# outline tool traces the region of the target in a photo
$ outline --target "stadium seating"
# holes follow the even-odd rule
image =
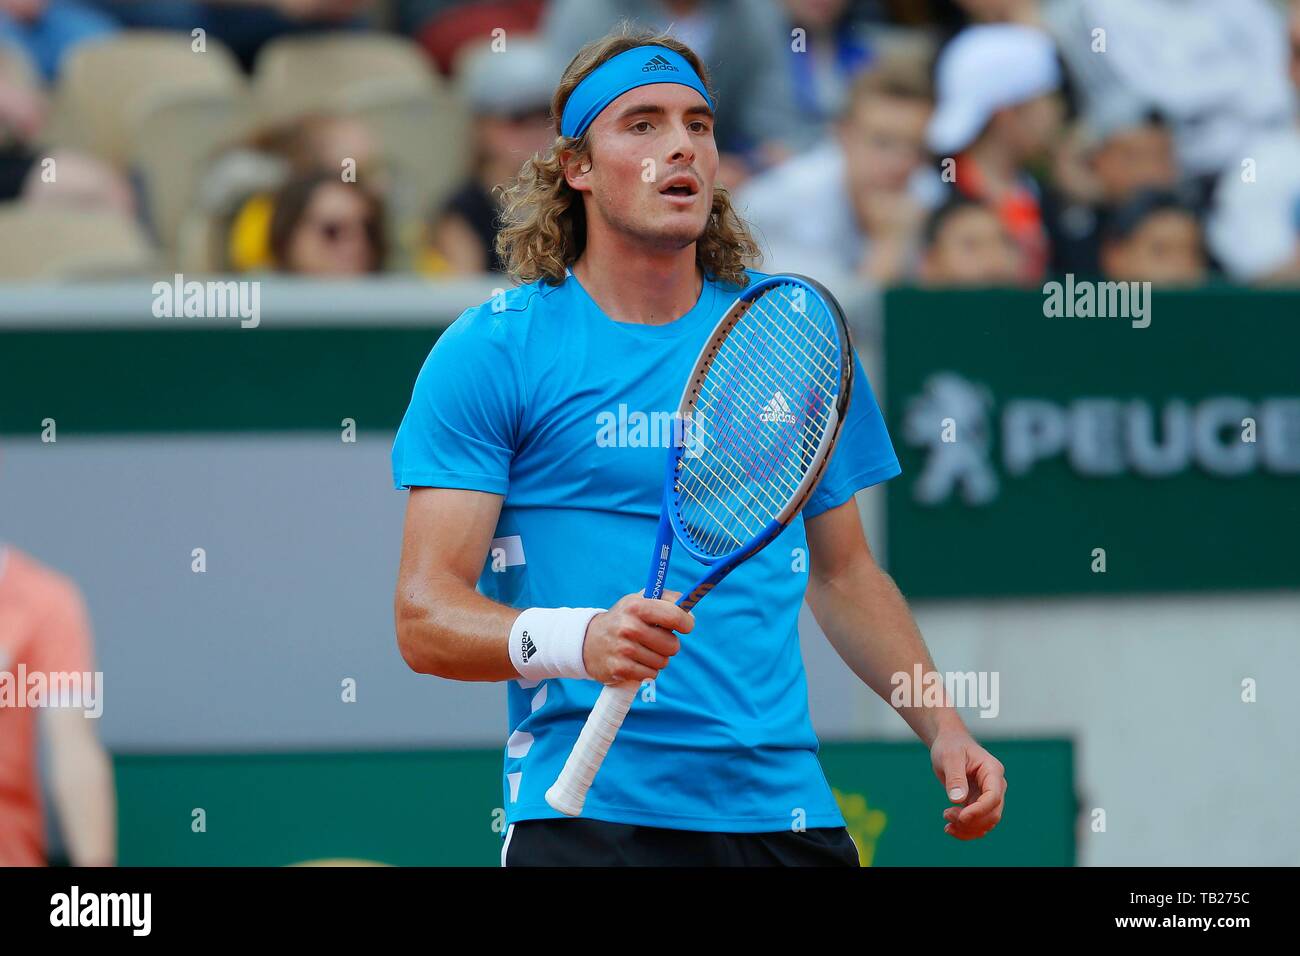
[[[37,207],[8,204],[0,207],[0,280],[48,280],[110,278],[147,274],[155,264],[156,256],[148,240],[136,223],[118,214]]]
[[[146,190],[149,218],[161,243],[168,249],[175,245],[181,221],[193,202],[194,193],[208,160],[222,145],[235,141],[248,130],[252,121],[251,101],[243,90],[215,86],[210,89],[189,89],[178,95],[169,90],[153,90],[141,98],[135,121],[129,165],[142,179]]]
[[[410,89],[426,89],[436,81],[419,49],[411,42],[398,37],[374,34],[341,33],[335,34],[284,37],[271,42],[258,56],[253,83],[258,104],[260,121],[280,122],[302,114],[337,108],[340,100],[348,91],[358,86],[381,80]]]
[[[47,138],[55,143],[84,149],[139,177],[149,224],[164,247],[171,247],[206,160],[219,146],[240,136],[251,122],[251,108],[245,81],[229,52],[211,40],[203,52],[193,50],[189,36],[141,30],[83,46],[74,51],[55,91],[52,128]]]
[[[132,31],[107,40],[82,45],[72,53],[56,86],[52,137],[58,144],[86,149],[125,168],[132,158],[134,137],[151,103],[157,103],[164,94],[167,102],[179,107],[191,96],[200,103],[210,100],[219,90],[237,98],[243,86],[243,78],[230,55],[219,44],[209,43],[205,52],[195,53],[187,36],[166,32]],[[172,143],[173,148],[183,148],[185,143]]]

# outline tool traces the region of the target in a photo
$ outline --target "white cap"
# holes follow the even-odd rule
[[[458,56],[455,68],[458,90],[472,112],[478,114],[502,114],[521,113],[549,107],[552,95],[562,71],[556,68],[547,48],[536,39],[519,37],[510,39],[505,49],[496,52],[490,42],[468,48]]]
[[[1020,104],[1060,88],[1062,80],[1055,47],[1048,34],[1035,28],[1011,24],[989,24],[970,27],[956,36],[941,52],[936,67],[936,107],[927,132],[928,147],[939,156],[951,155],[968,147],[979,135],[997,111]]]

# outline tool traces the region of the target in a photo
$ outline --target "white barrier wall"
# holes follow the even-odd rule
[[[1076,741],[1076,778],[1085,818],[1077,832],[1081,865],[1295,865],[1300,862],[1300,829],[1293,824],[1294,804],[1300,793],[1300,703],[1293,686],[1300,665],[1300,595],[1243,595],[1198,597],[931,603],[914,608],[940,671],[998,671],[1000,713],[990,720],[967,710],[966,719],[975,736],[1068,736]],[[839,688],[859,701],[857,728],[872,736],[911,734],[889,707],[872,695],[857,693],[843,675],[817,659],[828,655],[805,641],[805,653],[818,681],[817,701]],[[1243,680],[1256,682],[1257,701],[1243,703]],[[1091,813],[1105,811],[1105,832],[1094,832]],[[1007,813],[1016,812],[1015,779],[1009,781]]]

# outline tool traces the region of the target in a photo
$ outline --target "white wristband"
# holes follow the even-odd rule
[[[591,619],[605,610],[600,608],[532,608],[522,611],[512,626],[509,643],[511,661],[521,676],[527,679],[538,680],[555,677],[589,679],[583,659],[583,649],[587,627]]]

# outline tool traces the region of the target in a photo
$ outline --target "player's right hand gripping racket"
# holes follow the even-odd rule
[[[849,404],[853,375],[853,354],[843,311],[828,290],[809,278],[780,274],[754,282],[725,313],[699,355],[680,402],[673,445],[668,458],[659,527],[645,597],[661,598],[674,540],[709,570],[677,603],[688,612],[733,569],[767,545],[792,521],[812,492],[835,446]],[[637,681],[604,687],[557,781],[545,794],[551,807],[572,817],[581,812],[589,789],[640,687]]]

